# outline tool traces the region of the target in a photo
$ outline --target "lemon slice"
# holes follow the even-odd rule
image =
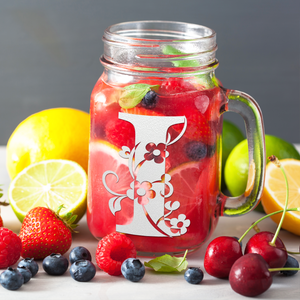
[[[87,184],[87,175],[84,169],[77,163],[69,160],[55,159],[38,162],[31,165],[24,169],[11,181],[8,192],[9,201],[13,210],[22,223],[25,216],[30,209],[39,206],[48,207],[55,211],[60,205],[64,205],[60,215],[63,216],[70,212],[77,215],[76,224],[82,217],[86,210]]]
[[[280,169],[274,163],[269,163],[266,168],[266,172],[265,185],[261,199],[262,204],[266,213],[268,214],[276,211],[284,209],[285,202],[286,196],[286,187],[284,177]],[[288,208],[300,207],[300,161],[293,159],[285,159],[279,160],[286,173],[289,186],[289,191]],[[285,229],[297,235],[300,235],[300,213],[291,211],[286,213],[282,226]],[[281,214],[277,214],[272,216],[272,220],[278,224],[281,218]]]

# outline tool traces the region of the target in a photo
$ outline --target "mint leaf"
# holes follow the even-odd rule
[[[205,74],[200,74],[194,76],[198,84],[201,85],[206,88],[211,88],[214,86],[218,86],[219,84],[216,78],[214,77],[210,79],[209,74],[210,73],[203,73]],[[172,61],[173,65],[176,67],[199,67],[200,65],[198,61],[196,60],[181,60],[177,61]],[[176,55],[187,54],[169,45],[167,45],[163,48],[162,52],[166,55]]]
[[[176,61],[172,61],[173,65],[176,67],[196,67],[200,66],[199,62],[196,60],[180,60]],[[163,54],[168,55],[176,55],[187,54],[169,45],[167,45],[162,49]]]
[[[138,84],[135,84],[124,87],[124,91],[123,91],[119,100],[119,105],[123,108],[127,109],[135,107],[136,105],[140,103],[143,98],[151,88],[154,89],[160,86],[158,85]]]
[[[188,263],[186,259],[187,251],[187,249],[183,257],[173,257],[167,254],[164,255],[151,260],[148,262],[144,262],[144,265],[153,269],[158,272],[180,272],[186,269],[188,265]]]

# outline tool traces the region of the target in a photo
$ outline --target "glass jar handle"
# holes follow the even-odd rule
[[[222,204],[221,215],[228,216],[238,216],[246,213],[252,210],[256,205],[261,196],[263,189],[266,163],[265,146],[264,129],[262,113],[256,101],[250,96],[242,92],[234,90],[225,90],[228,101],[227,104],[226,111],[236,112],[243,117],[245,124],[248,143],[249,163],[248,180],[246,189],[244,193],[237,197],[228,197],[223,194],[220,194],[220,200]]]

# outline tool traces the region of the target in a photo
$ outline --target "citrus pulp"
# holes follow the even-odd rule
[[[274,163],[270,163],[267,165],[266,172],[265,185],[261,199],[262,206],[267,214],[284,209],[286,198],[286,186],[284,177],[280,169]],[[288,208],[300,207],[300,161],[293,159],[284,159],[279,161],[286,172],[289,188]],[[300,213],[291,211],[286,213],[282,226],[285,229],[297,235],[300,235]],[[277,215],[271,216],[272,220],[278,224],[282,214],[275,214]]]
[[[64,207],[61,211],[61,217],[70,212],[77,216],[76,223],[80,220],[86,210],[87,180],[87,175],[85,171],[80,165],[75,162],[67,160],[61,160],[55,159],[53,160],[47,160],[36,163],[29,166],[24,169],[11,181],[8,192],[9,201],[13,210],[20,221],[23,222],[24,217],[30,209],[39,206],[48,207],[55,211],[63,203]]]

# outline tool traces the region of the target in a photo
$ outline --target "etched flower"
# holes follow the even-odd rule
[[[188,228],[190,224],[190,220],[188,219],[186,219],[186,215],[182,214],[181,214],[177,217],[179,218],[172,218],[170,221],[171,227],[172,229],[176,229],[180,230],[180,234],[182,235],[186,233],[187,231],[187,226]]]
[[[130,185],[130,189],[128,189],[126,194],[129,199],[133,200],[137,198],[138,199],[138,203],[142,205],[145,205],[149,203],[149,199],[153,199],[155,197],[155,193],[152,189],[151,191],[152,185],[150,182],[145,181],[141,183],[137,181],[133,181]]]
[[[157,163],[159,164],[163,162],[165,157],[169,157],[168,156],[169,153],[165,150],[166,146],[165,144],[161,143],[160,142],[157,146],[153,143],[149,143],[146,147],[147,153],[145,153],[144,158],[148,161],[152,160],[152,159]]]

